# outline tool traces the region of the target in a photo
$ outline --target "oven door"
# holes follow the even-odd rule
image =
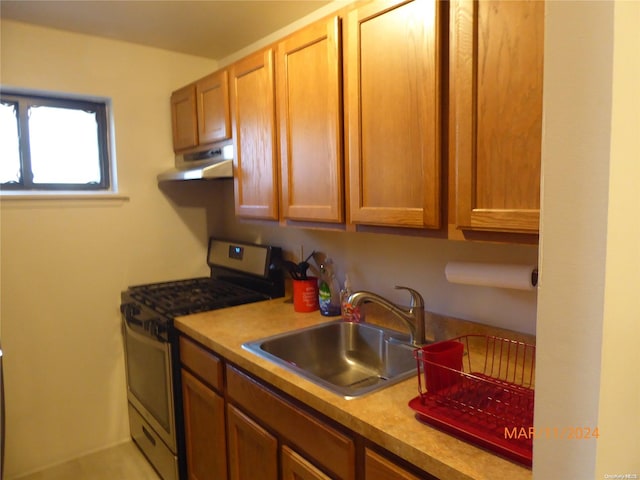
[[[171,344],[167,341],[159,338],[147,332],[141,333],[140,328],[136,328],[141,322],[135,319],[131,310],[125,309],[123,317],[128,400],[132,405],[175,455],[176,449],[175,423],[173,403],[173,384],[171,364]]]

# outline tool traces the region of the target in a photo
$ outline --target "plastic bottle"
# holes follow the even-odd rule
[[[346,321],[354,321],[355,319],[353,313],[353,307],[348,301],[349,296],[352,294],[350,279],[347,273],[345,276],[344,286],[340,293],[341,303],[341,312],[342,318]]]
[[[340,290],[333,268],[333,260],[327,257],[324,262],[320,265],[319,302],[320,313],[325,316],[337,316],[341,314],[340,301]]]

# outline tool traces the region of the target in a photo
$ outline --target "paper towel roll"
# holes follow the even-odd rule
[[[445,275],[448,281],[452,283],[513,289],[526,290],[535,290],[537,283],[537,267],[533,265],[509,264],[471,263],[463,262],[448,262],[445,268]]]

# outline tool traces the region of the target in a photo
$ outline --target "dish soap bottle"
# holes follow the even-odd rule
[[[327,257],[324,262],[320,265],[319,298],[319,303],[320,313],[324,316],[337,316],[341,314],[340,303],[340,290],[333,269],[333,260]]]
[[[340,293],[341,303],[341,313],[343,320],[348,321],[358,321],[359,319],[355,314],[353,306],[347,301],[352,293],[350,279],[347,273],[345,276],[344,286]]]

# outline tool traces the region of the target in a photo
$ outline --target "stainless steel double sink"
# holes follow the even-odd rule
[[[346,398],[355,397],[384,388],[414,375],[416,370],[416,362],[412,353],[414,349],[409,343],[409,336],[404,333],[370,324],[337,320],[242,344],[244,348]]]

